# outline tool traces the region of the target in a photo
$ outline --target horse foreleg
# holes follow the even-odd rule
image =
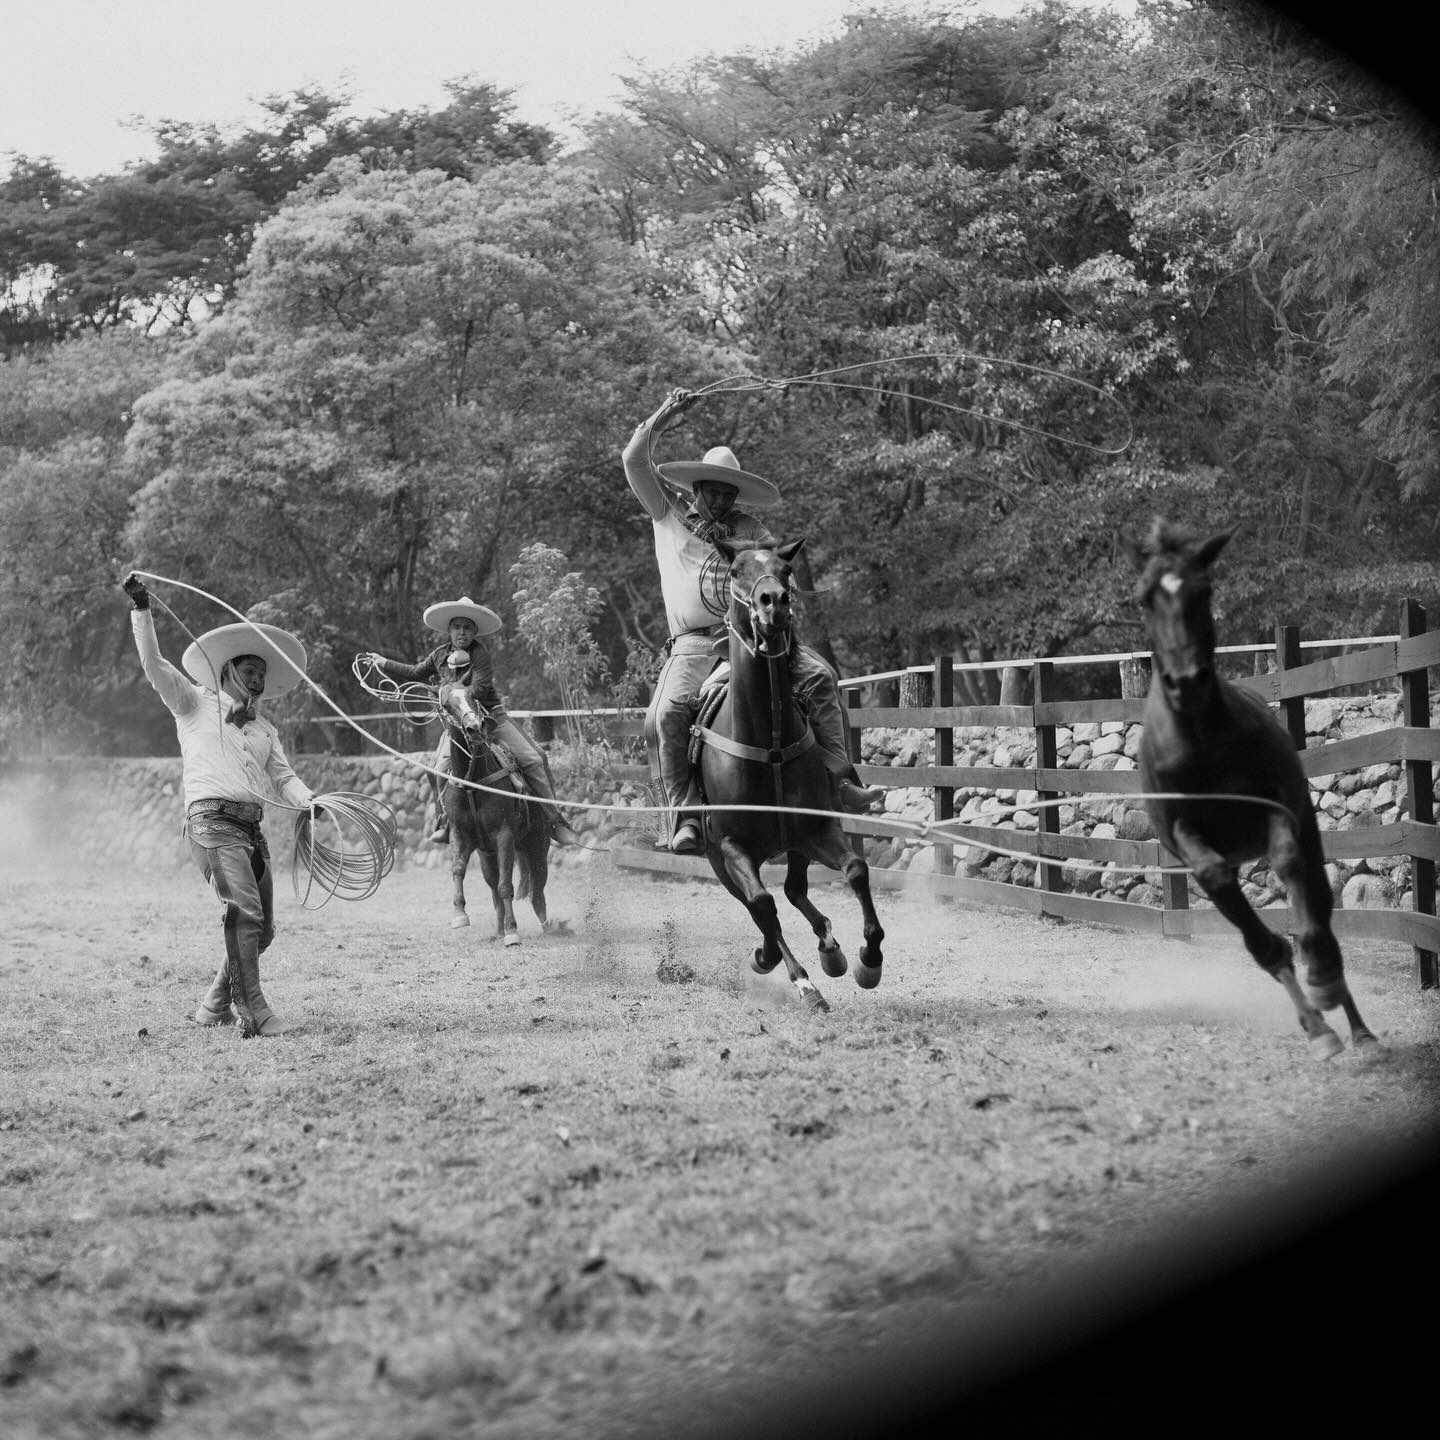
[[[504,835],[497,839],[496,850],[481,854],[486,881],[491,891],[496,927],[496,934],[507,948],[521,943],[513,907],[513,871],[514,863],[513,842],[508,844]]]
[[[834,937],[831,920],[809,900],[808,884],[809,856],[797,851],[790,851],[788,855],[784,892],[789,903],[804,915],[818,939],[818,950],[821,966],[827,976],[838,977],[846,973],[848,961],[841,947]]]
[[[884,930],[875,907],[870,885],[869,866],[865,860],[850,849],[843,831],[837,822],[829,832],[820,836],[809,848],[812,858],[840,872],[861,905],[864,938],[853,976],[860,988],[871,989],[877,987],[882,976]]]
[[[1195,832],[1178,822],[1172,831],[1171,847],[1191,870],[1198,885],[1212,901],[1219,912],[1239,930],[1248,952],[1258,965],[1282,985],[1295,1008],[1299,1022],[1307,1037],[1313,1057],[1328,1060],[1343,1049],[1343,1042],[1304,993],[1295,975],[1292,946],[1287,938],[1267,928],[1243,894],[1236,869]]]
[[[462,826],[458,823],[458,817],[452,815],[449,848],[450,871],[452,882],[452,907],[451,928],[461,928],[469,926],[470,922],[466,908],[464,880],[471,852],[470,844],[462,835]]]
[[[1361,1048],[1379,1043],[1360,1015],[1344,976],[1340,946],[1332,928],[1333,898],[1325,871],[1318,829],[1301,819],[1298,833],[1285,817],[1275,816],[1271,822],[1270,863],[1285,886],[1296,921],[1296,938],[1305,966],[1305,990],[1314,1006],[1321,1011],[1343,1007],[1353,1044]]]
[[[804,1005],[815,1012],[828,1012],[830,1007],[784,940],[775,899],[765,888],[759,874],[759,867],[736,841],[727,836],[721,839],[717,854],[714,846],[708,851],[713,869],[727,889],[745,904],[753,921],[762,934],[762,946],[755,951],[751,964],[757,974],[768,974],[783,960],[791,984]]]

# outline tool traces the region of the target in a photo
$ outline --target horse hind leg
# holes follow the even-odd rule
[[[1216,858],[1215,863],[1198,865],[1188,861],[1198,883],[1224,917],[1240,931],[1247,950],[1256,963],[1284,988],[1294,1007],[1301,1027],[1307,1037],[1311,1054],[1315,1059],[1329,1059],[1343,1050],[1343,1042],[1303,991],[1296,977],[1291,944],[1287,938],[1269,929],[1260,918],[1243,894],[1235,868]]]
[[[1318,832],[1307,832],[1296,840],[1287,827],[1272,847],[1271,864],[1285,886],[1297,924],[1296,938],[1305,967],[1305,991],[1313,1007],[1320,1012],[1341,1008],[1345,1015],[1353,1045],[1359,1050],[1378,1045],[1378,1040],[1362,1018],[1345,979],[1341,949],[1332,928],[1333,900],[1323,863]]]
[[[496,925],[496,935],[507,948],[521,944],[513,909],[513,885],[510,867],[503,852],[490,851],[482,852],[481,858],[485,879],[491,893]]]
[[[848,960],[834,935],[831,920],[809,899],[808,882],[809,856],[793,851],[788,854],[784,892],[789,903],[805,917],[818,939],[818,953],[822,969],[826,975],[835,978],[842,976],[848,971]]]
[[[875,989],[882,978],[884,929],[879,919],[870,885],[868,863],[850,849],[838,824],[828,836],[824,836],[811,847],[812,858],[840,872],[862,907],[863,939],[854,970],[854,978],[861,989]]]

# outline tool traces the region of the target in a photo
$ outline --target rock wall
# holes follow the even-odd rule
[[[183,814],[179,757],[150,759],[80,759],[42,764],[15,764],[0,772],[0,789],[37,843],[64,846],[99,863],[124,853],[146,870],[191,864],[180,830]],[[396,867],[444,867],[447,853],[426,842],[430,788],[425,772],[433,751],[402,757],[301,757],[305,781],[321,792],[356,792],[384,799],[398,820]],[[560,797],[592,807],[566,811],[570,824],[600,850],[616,839],[646,845],[658,834],[658,818],[642,810],[628,817],[623,810],[654,804],[643,765],[612,762],[596,754],[578,760],[559,742],[547,748]],[[1340,830],[1390,823],[1408,812],[1405,776],[1400,765],[1377,765],[1311,780],[1321,829]],[[1409,905],[1409,861],[1402,856],[1334,860],[1327,865],[1337,903],[1348,908]],[[1079,771],[1135,769],[1141,731],[1139,723],[1105,722],[1058,729],[1059,766]],[[1307,701],[1307,743],[1312,746],[1401,724],[1398,695]],[[1113,796],[1078,797],[1059,808],[1065,834],[1143,840],[1154,836],[1141,802]],[[1037,830],[1036,792],[962,787],[954,793],[957,819],[1002,831]],[[955,765],[1026,767],[1034,764],[1035,736],[1032,730],[971,727],[955,731]],[[1159,874],[1135,874],[1112,865],[1098,871],[1070,863],[1062,868],[1067,887],[1142,904],[1160,904]],[[862,737],[862,763],[898,771],[933,762],[932,731],[870,729]],[[1035,884],[1037,865],[978,846],[955,846],[956,872],[1021,885]],[[865,840],[866,857],[875,865],[921,872],[935,867],[935,845],[917,838]],[[883,805],[886,816],[920,822],[933,817],[933,792],[895,774]],[[278,867],[289,866],[294,822],[282,808],[267,811],[266,833]],[[1245,892],[1259,906],[1284,902],[1283,889],[1262,862],[1245,873]],[[594,858],[590,852],[556,849],[552,864],[585,864]]]
[[[1311,792],[1322,832],[1390,824],[1409,812],[1403,766],[1378,764],[1361,770],[1311,777]],[[1409,862],[1403,855],[1333,860],[1326,865],[1337,904],[1348,908],[1410,907]],[[1318,698],[1306,702],[1307,749],[1403,724],[1398,694],[1357,698]],[[1058,767],[1078,770],[1135,770],[1143,726],[1117,721],[1057,728]],[[1137,840],[1155,838],[1142,802],[1115,796],[1081,797],[1059,807],[1062,834]],[[1002,830],[1033,831],[1039,828],[1036,791],[958,788],[953,796],[956,819]],[[1033,730],[972,727],[954,732],[954,765],[1033,766],[1036,742]],[[1136,874],[1112,865],[1098,871],[1067,863],[1062,871],[1068,889],[1151,905],[1161,904],[1159,873]],[[898,769],[933,763],[933,733],[913,730],[871,730],[864,736],[864,762]],[[955,846],[955,869],[964,875],[1023,885],[1036,884],[1037,864],[978,846]],[[922,872],[935,867],[935,846],[914,840],[866,840],[870,863]],[[895,786],[885,798],[886,815],[921,820],[933,817],[933,790]],[[1256,907],[1285,902],[1283,887],[1263,862],[1242,870],[1243,889]],[[1192,903],[1208,903],[1191,881]],[[1434,797],[1440,801],[1440,776],[1431,777]]]

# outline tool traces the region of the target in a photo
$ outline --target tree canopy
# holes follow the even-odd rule
[[[848,671],[875,672],[949,652],[961,660],[1130,648],[1141,643],[1121,538],[1160,512],[1197,528],[1239,528],[1216,599],[1228,640],[1268,639],[1277,620],[1302,619],[1313,636],[1390,630],[1402,595],[1440,603],[1437,149],[1429,120],[1307,30],[1251,4],[1144,0],[1124,15],[1047,0],[1006,18],[913,5],[855,11],[837,36],[782,52],[741,51],[625,78],[622,99],[569,147],[515,119],[508,93],[466,78],[441,111],[361,116],[341,97],[308,90],[268,101],[268,124],[237,133],[162,121],[156,163],[77,182],[43,158],[18,158],[0,189],[0,545],[40,602],[3,599],[12,663],[29,681],[5,712],[10,730],[58,715],[67,686],[135,691],[123,645],[66,647],[66,617],[113,609],[114,565],[139,560],[302,632],[319,682],[343,702],[355,649],[419,654],[423,605],[465,592],[514,618],[513,569],[526,546],[553,549],[601,601],[594,632],[612,678],[665,639],[648,522],[626,487],[617,456],[634,425],[676,383],[707,392],[656,453],[674,459],[723,443],[783,488],[777,531],[805,536],[805,631]],[[499,662],[514,703],[555,704],[554,680],[519,646]]]

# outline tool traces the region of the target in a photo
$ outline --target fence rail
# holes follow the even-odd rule
[[[1426,989],[1439,983],[1440,921],[1436,913],[1436,867],[1440,860],[1440,828],[1434,823],[1433,768],[1440,760],[1440,733],[1431,728],[1428,671],[1440,666],[1440,630],[1427,631],[1423,606],[1409,599],[1402,605],[1400,638],[1380,640],[1352,653],[1301,663],[1302,643],[1294,625],[1276,629],[1274,673],[1245,677],[1237,682],[1277,707],[1302,753],[1306,776],[1330,775],[1378,764],[1400,765],[1405,775],[1409,814],[1393,824],[1321,832],[1326,858],[1404,856],[1410,865],[1412,910],[1336,910],[1336,935],[1397,941],[1413,947],[1417,984]],[[954,663],[942,656],[927,670],[935,703],[921,706],[864,706],[857,683],[846,687],[852,756],[859,761],[862,730],[879,727],[932,731],[936,763],[903,767],[856,764],[865,784],[933,789],[935,821],[953,820],[956,789],[1034,791],[1041,803],[1068,796],[1141,794],[1138,771],[1062,769],[1056,762],[1056,728],[1087,722],[1142,720],[1144,698],[1054,701],[1054,661],[1028,661],[1033,705],[954,705]],[[923,876],[871,867],[876,887],[919,889],[941,896],[1174,936],[1226,933],[1232,928],[1217,910],[1191,907],[1185,874],[1162,874],[1162,904],[1155,906],[1072,893],[1063,886],[1062,867],[1070,859],[1157,870],[1180,863],[1161,842],[1061,835],[1058,805],[1040,805],[1038,831],[967,826],[961,845],[1033,854],[1038,864],[1033,886],[954,874],[954,844],[938,839],[935,871]],[[1346,686],[1399,683],[1403,725],[1306,748],[1305,700]],[[1033,730],[1037,764],[1021,766],[954,765],[954,731],[965,726]],[[617,854],[620,864],[684,875],[709,875],[704,859],[628,850]],[[857,847],[865,837],[893,838],[893,830],[859,815],[842,820]],[[1290,907],[1274,905],[1259,912],[1266,925],[1283,933],[1294,928]]]

